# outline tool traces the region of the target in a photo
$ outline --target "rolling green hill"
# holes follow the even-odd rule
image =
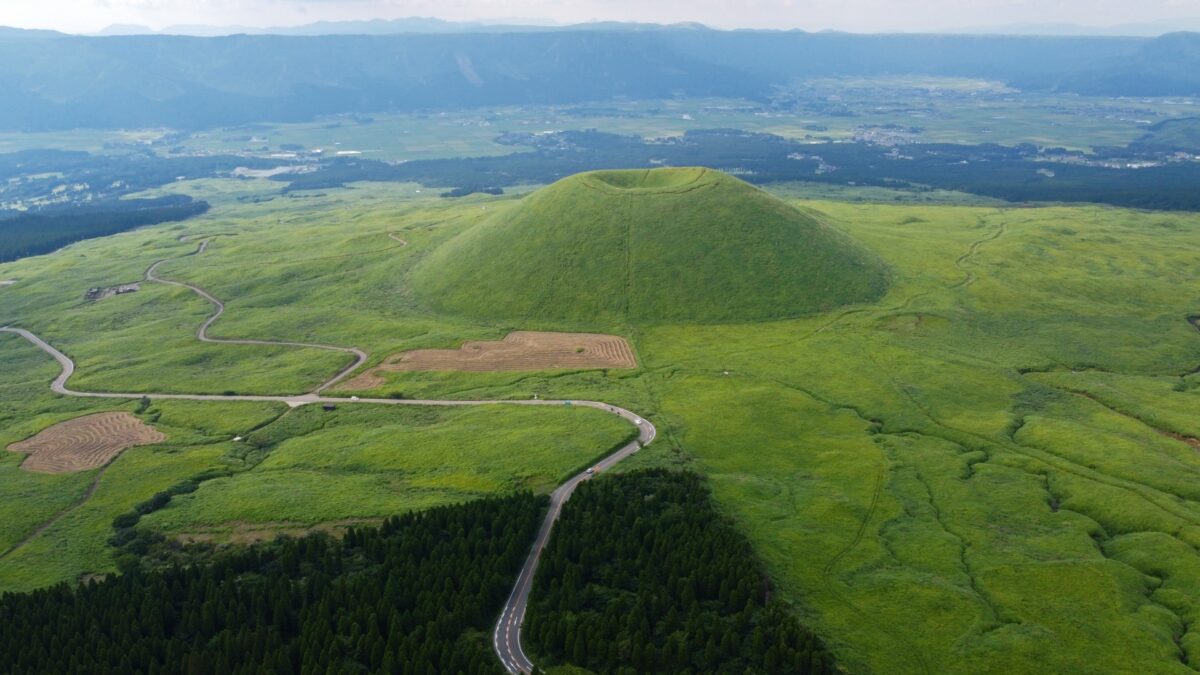
[[[1147,134],[1133,144],[1138,147],[1158,150],[1194,152],[1200,149],[1200,116],[1164,120],[1150,127]]]
[[[529,325],[561,323],[597,328],[628,323],[733,323],[799,316],[878,298],[886,288],[888,275],[882,262],[845,235],[822,224],[767,193],[728,175],[701,168],[590,172],[569,177],[539,191],[466,232],[432,253],[412,274],[417,299],[442,312]]]

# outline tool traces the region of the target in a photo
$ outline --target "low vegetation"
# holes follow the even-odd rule
[[[653,170],[591,172],[567,178],[529,196],[437,249],[413,271],[414,292],[426,305],[448,312],[488,320],[540,326],[553,322],[597,328],[652,323],[729,323],[809,314],[878,298],[887,286],[888,273],[880,259],[841,232],[820,223],[786,203],[735,178],[708,169],[657,169]]]
[[[1200,557],[1196,553],[1200,523],[1195,411],[1200,404],[1200,335],[1187,319],[1200,313],[1197,215],[1083,206],[1023,208],[790,201],[812,219],[853,239],[886,263],[891,282],[882,298],[814,315],[741,324],[628,324],[604,329],[627,337],[639,359],[637,369],[512,372],[390,372],[373,394],[414,398],[552,398],[605,400],[651,417],[659,439],[626,461],[631,466],[683,465],[705,476],[717,508],[748,538],[773,583],[774,599],[790,605],[848,673],[1123,672],[1184,675],[1200,660]],[[513,330],[575,330],[563,320],[483,319],[439,312],[414,291],[413,270],[442,246],[516,204],[511,198],[474,196],[452,201],[416,192],[420,186],[371,183],[281,197],[276,182],[252,179],[179,182],[170,188],[213,203],[211,212],[180,224],[156,226],[85,242],[58,253],[0,265],[0,320],[35,331],[77,359],[79,389],[296,393],[321,383],[344,359],[312,350],[199,344],[193,333],[211,309],[191,293],[154,284],[94,304],[82,301],[87,289],[138,279],[152,260],[170,257],[161,274],[200,285],[229,302],[212,335],[355,345],[371,354],[370,368],[392,353],[501,339]],[[432,494],[429,505],[547,486],[579,466],[623,439],[626,426],[586,439],[591,423],[555,407],[526,422],[434,412],[382,413],[299,409],[271,424],[283,406],[161,403],[141,415],[169,437],[169,445],[129,448],[114,461],[85,500],[96,471],[48,476],[19,470],[20,455],[0,452],[0,536],[9,548],[61,513],[47,529],[0,559],[0,589],[28,589],[116,569],[113,518],[212,468],[256,468],[210,480],[142,517],[137,527],[168,535],[209,534],[217,541],[237,539],[237,517],[262,531],[377,522]],[[138,404],[72,400],[48,393],[57,366],[21,339],[0,334],[0,443],[7,446],[67,419],[115,409],[136,412]],[[575,446],[521,431],[543,425],[585,439]],[[280,524],[309,512],[286,501],[290,489],[312,497],[314,517]],[[251,444],[230,439],[276,433],[257,465]],[[182,257],[196,248],[181,235],[214,237],[204,255]],[[404,487],[393,491],[376,473]],[[422,427],[423,414],[442,421]]]
[[[219,541],[236,536],[239,525],[250,523],[307,526],[339,521],[371,521],[411,510],[522,490],[549,492],[576,468],[624,442],[630,426],[612,415],[590,409],[494,408],[445,409],[441,408],[347,407],[332,412],[312,405],[292,412],[277,422],[247,435],[235,450],[251,467],[232,475],[215,477],[142,518],[142,526],[172,535],[198,535]]]

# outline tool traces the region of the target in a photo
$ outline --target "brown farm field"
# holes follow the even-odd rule
[[[387,357],[380,365],[347,382],[342,388],[350,390],[366,390],[381,386],[385,381],[384,374],[388,372],[415,371],[462,371],[473,372],[528,371],[558,369],[637,368],[637,360],[629,343],[622,337],[604,334],[514,331],[500,341],[473,341],[464,343],[460,349],[426,349],[404,352]]]
[[[127,448],[164,441],[166,436],[127,412],[106,412],[75,418],[52,426],[25,440],[9,445],[8,451],[28,454],[21,466],[24,470],[43,473],[69,473],[102,467]]]

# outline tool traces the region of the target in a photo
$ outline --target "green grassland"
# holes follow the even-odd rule
[[[552,323],[582,327],[628,323],[718,323],[800,315],[878,298],[886,287],[889,275],[881,260],[842,234],[765,192],[725,174],[699,167],[628,171],[598,171],[568,177],[522,200],[517,206],[492,217],[436,250],[413,271],[413,287],[421,304],[461,315],[521,322],[524,326]]]
[[[1196,308],[1197,218],[1088,208],[1020,210],[867,207],[825,203],[812,205],[879,250],[896,269],[898,281],[878,308],[859,308],[817,320],[744,329],[661,328],[646,336],[642,353],[672,376],[661,385],[664,412],[683,430],[680,441],[712,475],[718,496],[752,536],[854,672],[1188,672],[1182,658],[1196,662],[1195,598],[1179,591],[1194,572],[1200,507],[1193,486],[1200,459],[1193,448],[1160,432],[1200,407],[1186,374],[1200,362],[1200,338],[1184,319]],[[1156,567],[1151,552],[1128,553],[1146,533],[1175,556]],[[1092,386],[1120,412],[1072,393]],[[730,376],[699,366],[701,351]]]
[[[436,312],[412,289],[412,270],[436,260],[433,251],[516,202],[510,198],[431,199],[411,186],[372,185],[283,197],[264,181],[211,181],[183,186],[210,195],[214,209],[200,218],[74,245],[55,254],[0,266],[0,278],[19,282],[0,289],[0,321],[33,329],[80,360],[75,387],[171,390],[303,391],[341,364],[337,354],[196,344],[191,335],[208,308],[186,291],[157,286],[85,306],[83,289],[137,278],[151,261],[192,251],[182,234],[219,234],[204,254],[167,262],[162,274],[200,284],[229,303],[212,335],[306,340],[360,347],[376,362],[394,351],[500,337],[511,329],[570,327],[622,334],[632,340],[642,365],[631,372],[391,373],[379,394],[460,398],[553,397],[603,399],[648,415],[659,426],[659,440],[630,460],[629,466],[685,464],[709,475],[718,503],[749,535],[787,598],[851,673],[1190,672],[1200,660],[1200,488],[1200,455],[1185,439],[1200,434],[1200,335],[1185,319],[1200,311],[1200,216],[1086,207],[897,206],[792,200],[825,226],[844,232],[886,262],[891,282],[884,297],[790,320],[718,325],[663,325],[618,317],[527,326],[519,316],[476,319]],[[619,441],[625,431],[581,420],[578,411],[546,410],[538,421],[507,417],[511,411],[351,411],[341,405],[327,428],[312,425],[324,411],[300,409],[263,428],[262,462],[234,477],[214,480],[145,521],[174,533],[287,517],[307,524],[421,506],[430,494],[449,500],[526,485],[543,486]],[[19,588],[92,569],[52,561],[74,531],[79,552],[102,557],[104,532],[114,514],[200,468],[247,458],[226,436],[278,413],[262,408],[238,422],[127,452],[105,473],[96,494],[27,547],[0,561],[0,586]],[[0,336],[0,356],[21,376],[0,383],[7,443],[95,406],[46,393],[55,366],[12,336]],[[87,476],[32,478],[3,457],[0,514],[24,514],[25,499],[36,505],[36,523],[86,490]],[[503,448],[527,447],[542,428],[571,434],[524,456]],[[196,430],[205,416],[196,403],[175,426]],[[291,490],[314,503],[311,510],[285,499]],[[5,525],[0,537],[19,538],[21,528]]]
[[[163,489],[206,471],[236,471],[243,465],[228,440],[234,435],[270,422],[287,409],[281,404],[240,404],[172,401],[158,403],[141,413],[144,419],[168,436],[162,443],[129,449],[103,469],[53,475],[32,473],[18,468],[25,455],[6,452],[0,455],[0,589],[17,591],[115,570],[114,552],[107,544],[113,518]],[[58,371],[41,352],[16,336],[5,335],[1,343],[0,366],[9,377],[0,387],[0,446],[7,446],[57,422],[85,414],[110,410],[137,411],[137,402],[113,402],[52,397],[46,385]]]
[[[30,473],[19,468],[23,455],[0,453],[0,590],[21,590],[115,570],[114,550],[107,545],[113,518],[171,486],[200,475],[214,475],[196,493],[176,497],[167,508],[144,517],[143,524],[170,535],[195,534],[221,542],[247,526],[259,532],[292,531],[332,521],[372,521],[414,509],[528,489],[546,493],[571,472],[628,439],[628,426],[616,418],[592,409],[505,408],[459,409],[376,407],[325,411],[313,406],[289,412],[283,404],[162,401],[139,414],[169,437],[163,443],[129,449],[104,469],[56,475]],[[0,385],[0,444],[6,446],[56,422],[101,410],[138,410],[137,402],[117,403],[52,397],[46,385],[57,370],[43,354],[13,335],[0,337],[0,365],[16,378]],[[246,435],[245,441],[231,442],[234,435]]]
[[[153,514],[143,522],[164,532],[213,532],[234,523],[269,523],[275,521],[304,525],[351,519],[379,519],[406,511],[527,489],[548,493],[575,469],[622,443],[628,434],[628,425],[613,416],[586,407],[566,410],[494,407],[465,409],[374,407],[344,408],[331,412],[307,406],[246,439],[269,455],[252,470],[206,482],[196,493],[176,498],[166,509]]]

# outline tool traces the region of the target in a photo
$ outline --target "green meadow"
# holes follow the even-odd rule
[[[549,492],[575,469],[623,443],[628,435],[627,425],[615,417],[590,408],[559,409],[494,407],[462,409],[346,406],[331,412],[311,406],[297,409],[276,424],[249,435],[245,440],[267,456],[251,470],[205,482],[196,493],[177,497],[169,507],[146,518],[147,526],[169,533],[220,533],[229,523],[283,523],[308,526],[335,521],[384,518],[405,511],[523,490]]]
[[[844,234],[886,266],[889,282],[884,295],[793,319],[736,324],[662,324],[609,312],[593,322],[506,304],[492,313],[435,308],[413,281],[437,274],[438,248],[518,204],[511,197],[438,200],[412,186],[368,184],[282,197],[269,181],[211,181],[183,184],[214,204],[203,217],[76,244],[57,253],[1,265],[0,322],[32,329],[79,361],[74,387],[94,390],[289,393],[308,391],[344,363],[344,356],[316,350],[199,344],[193,332],[210,308],[187,290],[147,283],[137,292],[87,304],[86,288],[137,280],[152,261],[169,257],[160,274],[200,285],[228,302],[211,335],[354,345],[369,352],[372,364],[397,351],[502,337],[512,329],[584,329],[627,336],[640,359],[637,370],[486,373],[391,373],[377,395],[460,399],[552,397],[605,400],[638,411],[656,422],[660,439],[622,467],[684,464],[707,475],[721,508],[751,538],[785,597],[851,673],[1192,672],[1200,650],[1200,451],[1188,440],[1200,436],[1200,334],[1186,319],[1200,311],[1200,216],[1077,206],[892,205],[789,199],[813,221]],[[0,452],[0,540],[12,543],[66,508],[67,514],[0,562],[0,588],[23,588],[113,569],[107,538],[112,518],[154,493],[203,470],[228,470],[144,519],[142,525],[172,535],[232,532],[248,524],[317,526],[526,488],[542,491],[624,439],[629,429],[599,412],[559,409],[298,408],[248,404],[154,404],[167,443],[128,450],[101,475],[95,494],[78,504],[96,472],[43,477],[18,470],[19,457]],[[65,418],[127,404],[61,399],[47,392],[55,364],[15,336],[0,336],[0,441],[11,443]],[[741,244],[732,236],[701,252],[717,256]],[[181,235],[213,237],[203,255],[186,257],[197,245]],[[756,300],[714,296],[717,304]],[[472,300],[485,307],[489,287]]]

